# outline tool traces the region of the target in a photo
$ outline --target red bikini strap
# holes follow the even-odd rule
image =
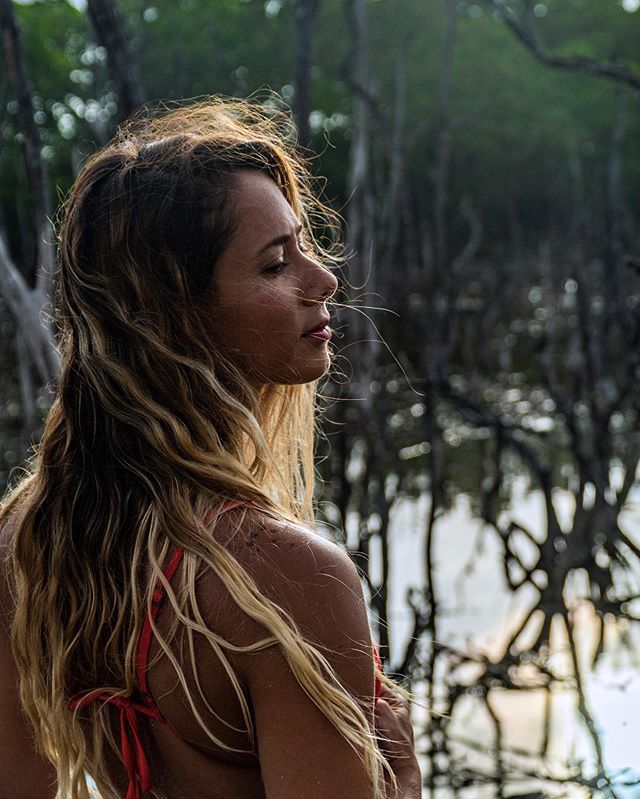
[[[101,701],[116,707],[119,711],[120,727],[120,751],[122,760],[129,779],[126,799],[142,799],[143,793],[154,787],[148,760],[140,734],[139,723],[139,714],[145,715],[160,722],[167,723],[158,708],[135,702],[129,697],[116,696],[97,690],[67,702],[68,707],[72,710],[81,709],[95,701]]]
[[[150,615],[145,616],[139,639],[136,655],[136,684],[141,693],[148,696],[147,670],[149,655],[153,635],[152,620],[155,624],[158,613],[166,594],[164,586],[159,579],[153,591]],[[163,572],[165,579],[170,582],[182,560],[184,553],[184,548],[176,548]]]
[[[382,684],[379,675],[383,673],[383,667],[379,653],[377,648],[374,643],[373,648],[373,653],[375,665],[374,674],[375,672],[374,694],[375,702],[377,702],[381,696]]]
[[[153,594],[150,614],[145,617],[139,638],[135,661],[136,673],[136,683],[140,692],[149,698],[147,675],[148,662],[153,635],[152,622],[155,623],[160,608],[166,596],[165,585],[158,579]],[[170,583],[184,556],[184,548],[176,548],[163,570],[163,574],[167,582]],[[219,515],[235,508],[246,505],[244,502],[233,500],[225,500],[220,507]],[[202,523],[207,524],[215,512],[211,509],[205,515]]]

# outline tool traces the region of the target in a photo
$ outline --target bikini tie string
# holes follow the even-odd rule
[[[104,701],[118,708],[120,713],[120,731],[121,743],[120,748],[121,758],[129,779],[129,785],[125,799],[142,799],[143,792],[151,789],[153,783],[149,764],[140,735],[138,719],[138,714],[142,713],[158,721],[165,721],[158,708],[150,707],[136,702],[130,697],[115,696],[104,692],[93,692],[68,703],[71,710],[80,709],[94,701]]]
[[[382,683],[378,675],[383,673],[383,665],[377,648],[374,644],[373,651],[375,666],[374,698],[376,703],[381,698]]]

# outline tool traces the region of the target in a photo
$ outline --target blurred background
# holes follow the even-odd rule
[[[416,695],[414,717],[427,797],[640,797],[640,428],[640,0],[265,0],[42,0],[35,2],[0,0],[0,487],[4,487],[38,439],[59,370],[48,306],[56,264],[51,221],[82,160],[108,140],[119,122],[143,104],[220,93],[291,108],[314,173],[324,178],[324,198],[343,215],[350,261],[341,278],[349,303],[338,312],[335,372],[325,385],[325,438],[319,443],[320,521],[326,533],[347,545],[360,566],[371,607],[371,622],[388,670],[407,677]]]

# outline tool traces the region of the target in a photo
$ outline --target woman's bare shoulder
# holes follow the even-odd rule
[[[256,582],[259,589],[273,599],[288,600],[285,604],[302,602],[306,605],[315,598],[328,599],[327,592],[333,597],[350,597],[360,605],[363,601],[361,586],[355,565],[345,550],[308,527],[258,511],[250,511],[241,517],[241,524],[235,527],[232,517],[227,520],[226,530],[219,534],[227,549]]]
[[[230,513],[214,533],[242,568],[252,579],[258,591],[285,611],[304,635],[322,647],[342,652],[355,646],[365,648],[368,659],[371,639],[367,611],[357,570],[346,551],[308,527],[256,511],[234,515]],[[236,644],[244,646],[266,635],[264,627],[241,609],[229,591],[222,588],[220,577],[208,572],[201,583],[201,598],[211,614],[210,619],[234,634]],[[226,601],[221,602],[221,591],[226,594]]]
[[[299,635],[322,654],[341,688],[353,698],[372,728],[374,668],[371,637],[366,606],[356,568],[344,550],[306,527],[260,514],[247,515],[228,549],[250,576],[261,593],[285,612],[294,626],[288,628],[286,635],[292,635],[292,644]],[[245,653],[230,652],[231,662],[246,689],[255,723],[262,778],[268,795],[284,799],[302,795],[325,796],[364,796],[370,793],[362,764],[343,736],[321,711],[309,691],[310,672],[298,661],[295,676],[291,648],[276,644]],[[251,615],[238,606],[227,617],[233,628],[228,630],[240,645],[246,646],[271,637],[266,615]],[[325,671],[314,658],[312,668]]]

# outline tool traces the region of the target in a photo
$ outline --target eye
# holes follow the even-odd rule
[[[281,273],[289,264],[289,262],[283,259],[281,259],[264,270],[264,273],[270,275],[277,275]]]

